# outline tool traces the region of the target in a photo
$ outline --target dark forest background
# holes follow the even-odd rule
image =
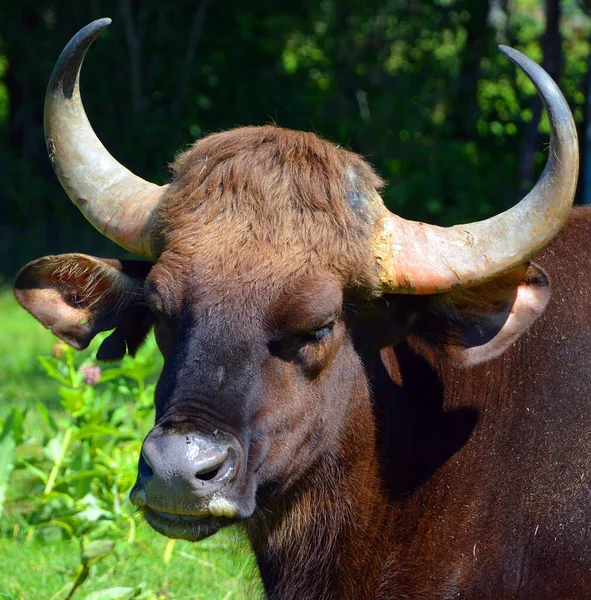
[[[86,223],[61,189],[47,159],[42,126],[45,87],[60,51],[74,33],[93,19],[110,16],[114,22],[92,47],[83,67],[81,86],[87,113],[101,140],[118,160],[146,179],[163,184],[175,154],[206,134],[240,125],[275,123],[281,126],[313,131],[366,157],[389,183],[384,196],[389,208],[403,216],[444,225],[483,218],[509,207],[533,184],[545,161],[549,129],[532,85],[496,48],[498,42],[514,46],[541,63],[560,84],[577,119],[582,147],[591,116],[589,110],[590,0],[363,0],[180,0],[172,3],[161,0],[0,0],[0,276],[10,279],[22,264],[43,254],[74,251],[113,256],[123,253]],[[588,169],[583,169],[578,201],[591,194],[584,184]]]

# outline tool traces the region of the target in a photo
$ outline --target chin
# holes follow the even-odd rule
[[[224,518],[217,518],[210,516],[201,516],[179,515],[157,511],[144,507],[143,513],[147,521],[152,528],[163,535],[169,538],[186,540],[193,542],[202,540],[214,534],[223,527],[231,524],[235,520]]]

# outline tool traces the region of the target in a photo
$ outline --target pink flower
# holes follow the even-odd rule
[[[83,382],[88,385],[93,386],[97,384],[100,380],[101,376],[101,368],[93,362],[80,368],[79,372],[83,375]]]

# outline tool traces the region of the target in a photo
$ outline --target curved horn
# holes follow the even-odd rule
[[[384,293],[430,294],[448,291],[457,286],[471,286],[500,275],[525,262],[542,249],[555,237],[567,218],[575,195],[579,160],[576,128],[568,105],[557,85],[541,67],[518,51],[501,45],[500,50],[525,72],[536,88],[548,112],[551,129],[549,156],[546,166],[536,185],[519,204],[500,214],[483,221],[445,228],[405,220],[385,210],[377,225],[377,234],[372,244]]]
[[[105,18],[91,23],[78,32],[70,41],[58,59],[50,80],[46,94],[44,119],[46,143],[50,159],[61,184],[73,202],[96,229],[124,248],[136,254],[150,257],[149,228],[151,213],[161,196],[164,188],[141,179],[125,168],[110,155],[95,134],[87,118],[80,98],[79,85],[80,68],[87,50],[96,37],[111,23],[111,19]]]

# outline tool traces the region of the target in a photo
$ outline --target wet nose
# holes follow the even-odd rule
[[[198,434],[160,433],[151,432],[144,441],[138,467],[138,477],[141,481],[148,498],[187,498],[187,496],[208,496],[233,478],[237,454],[229,443],[215,440]]]

